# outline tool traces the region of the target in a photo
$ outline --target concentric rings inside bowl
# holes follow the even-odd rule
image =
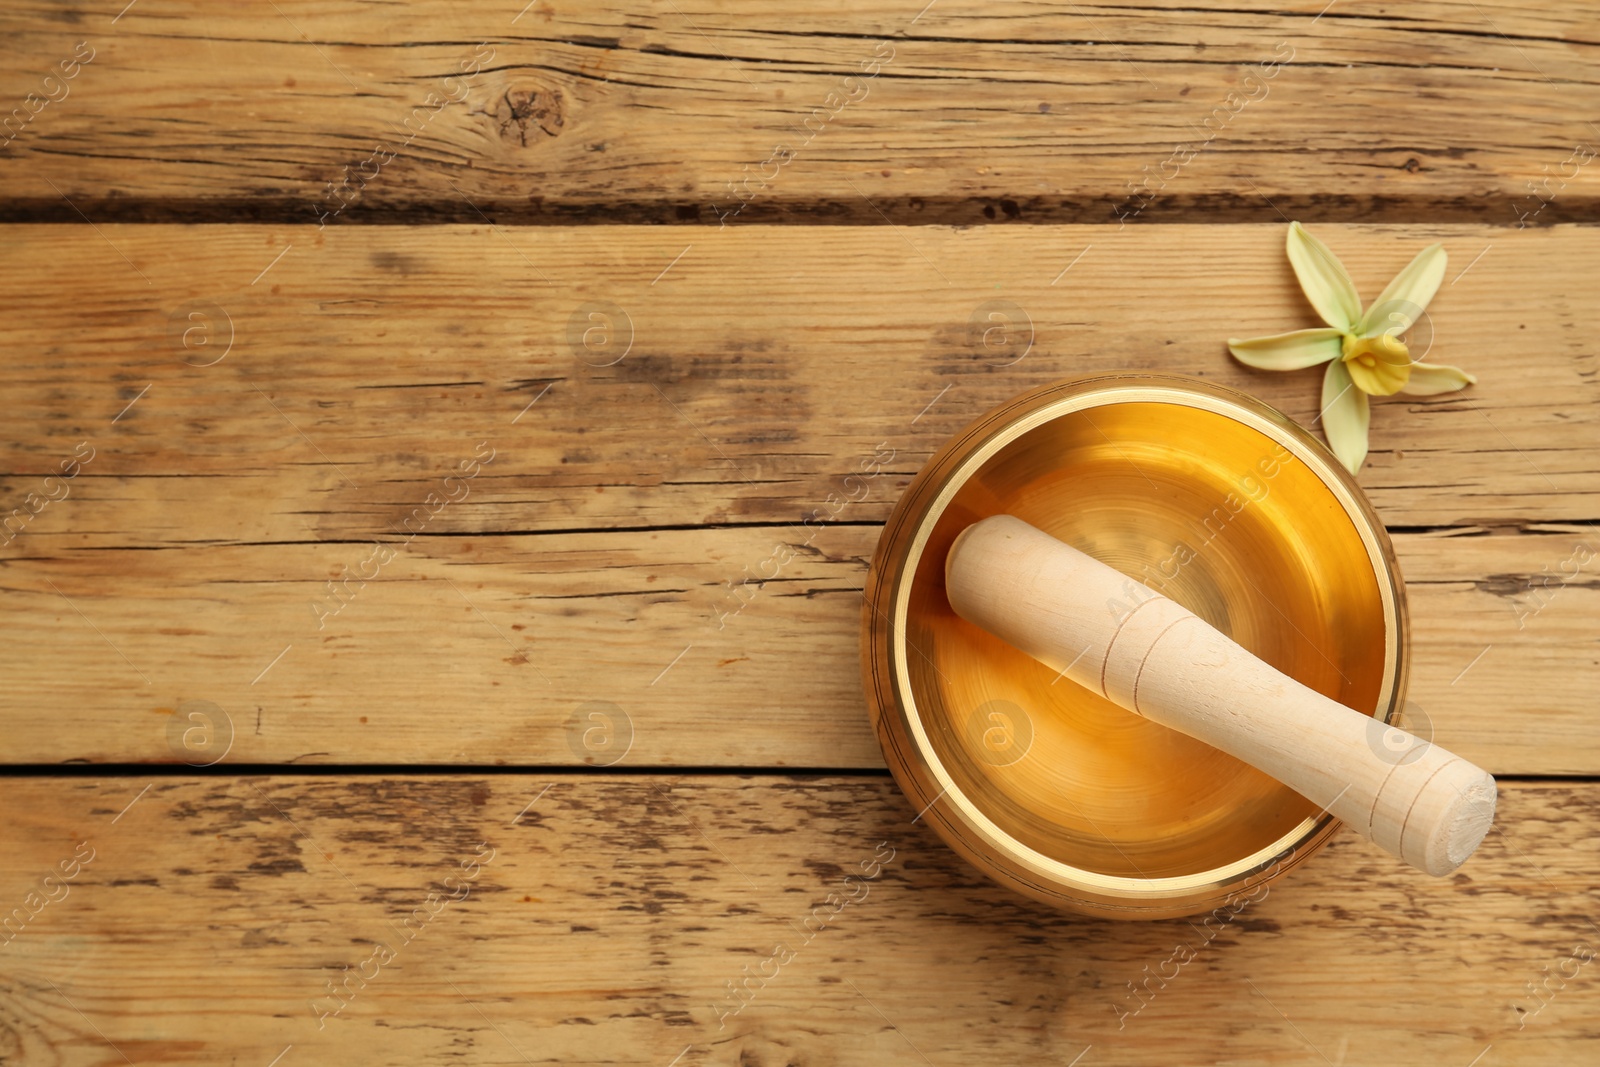
[[[1014,514],[1183,604],[1272,666],[1348,706],[1388,718],[1399,696],[1401,605],[1385,538],[1348,480],[1330,470],[1327,454],[1268,408],[1209,386],[1140,375],[1129,381],[1059,387],[974,425],[920,474],[884,537],[905,554],[891,595],[877,597],[891,618],[868,621],[894,638],[893,674],[903,713],[913,792],[946,790],[942,832],[977,861],[1056,897],[1115,900],[1125,890],[1132,906],[1162,910],[1161,894],[1201,898],[1260,875],[1266,863],[1322,837],[1328,819],[1292,790],[1216,749],[1116,707],[1039,662],[955,616],[946,601],[942,567],[951,542],[973,521],[998,513]],[[886,737],[891,766],[899,758]]]

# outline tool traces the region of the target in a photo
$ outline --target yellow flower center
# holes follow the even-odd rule
[[[1385,333],[1369,337],[1344,336],[1342,343],[1342,358],[1355,386],[1362,391],[1372,395],[1390,395],[1405,386],[1410,378],[1412,362],[1407,346],[1392,334]]]
[[[1347,335],[1342,340],[1342,354],[1345,361],[1356,360],[1364,367],[1373,368],[1379,360],[1390,365],[1410,364],[1408,347],[1394,335],[1385,333],[1371,337],[1359,338]]]

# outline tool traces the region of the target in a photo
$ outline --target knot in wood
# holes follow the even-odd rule
[[[565,102],[560,90],[535,87],[509,89],[504,95],[497,115],[501,137],[516,140],[524,147],[541,138],[540,134],[551,137],[559,136],[565,123]]]

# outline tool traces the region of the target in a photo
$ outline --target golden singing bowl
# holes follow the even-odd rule
[[[1339,823],[1286,786],[1206,744],[1123,710],[955,615],[946,600],[943,564],[953,540],[969,524],[998,513],[1013,514],[1179,602],[1274,668],[1347,706],[1392,722],[1403,701],[1406,661],[1404,589],[1386,532],[1351,476],[1321,444],[1279,412],[1239,392],[1179,376],[1125,373],[1078,378],[1034,390],[983,415],[945,445],[911,483],[882,532],[866,586],[862,665],[870,711],[888,765],[915,808],[953,848],[994,879],[1041,901],[1102,917],[1157,918],[1194,914],[1239,901],[1319,850]]]

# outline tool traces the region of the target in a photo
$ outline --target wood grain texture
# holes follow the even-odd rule
[[[1590,2],[1535,9],[1498,0],[1474,4],[1313,3],[1293,12],[1269,5],[957,3],[888,2],[639,4],[409,4],[404,20],[380,2],[231,5],[145,0],[128,12],[39,3],[9,5],[0,25],[10,53],[0,87],[16,133],[0,162],[0,209],[6,217],[62,220],[274,218],[312,222],[338,207],[335,224],[358,218],[580,220],[689,222],[714,226],[743,203],[737,222],[816,217],[849,222],[1105,221],[1113,218],[1274,220],[1277,208],[1309,220],[1594,220],[1599,199],[1593,174],[1597,6]],[[82,41],[93,59],[66,68]]]
[[[634,719],[634,764],[878,766],[856,682],[857,590],[880,523],[912,473],[970,417],[1024,389],[1072,373],[1134,366],[1195,373],[1250,390],[1307,424],[1316,418],[1317,375],[1251,372],[1225,356],[1222,337],[1300,326],[1310,318],[1281,255],[1282,227],[948,229],[738,228],[687,249],[673,230],[623,227],[508,232],[472,227],[305,229],[244,226],[13,227],[0,257],[0,287],[13,307],[0,386],[10,405],[0,458],[8,533],[0,560],[12,604],[4,622],[6,761],[173,759],[167,730],[187,701],[212,701],[234,725],[229,760],[583,761],[581,704],[609,700]],[[1433,308],[1433,357],[1470,366],[1481,384],[1460,395],[1378,403],[1364,484],[1399,538],[1413,593],[1414,693],[1446,745],[1498,773],[1584,773],[1600,767],[1600,736],[1592,716],[1597,606],[1592,561],[1600,499],[1600,418],[1589,338],[1598,329],[1591,231],[1333,227],[1326,234],[1370,293],[1423,241],[1443,237],[1459,263]],[[567,343],[574,311],[613,304],[610,347]],[[985,350],[981,330],[989,300],[1010,300],[1008,345]],[[744,607],[778,542],[810,550]]]
[[[1595,955],[1600,791],[1591,783],[1504,783],[1501,821],[1475,858],[1449,881],[1426,878],[1348,834],[1233,915],[1142,924],[1100,922],[1051,912],[980,880],[939,842],[887,778],[469,776],[6,781],[0,904],[27,909],[0,940],[0,1057],[29,1065],[145,1064],[374,1062],[747,1064],[1052,1063],[1129,1064],[1162,1062],[1468,1064],[1540,1064],[1577,1062],[1600,1022]]]
[[[1252,371],[1227,355],[1224,339],[1300,329],[1316,322],[1286,263],[1283,226],[1037,227],[1030,228],[738,227],[692,241],[672,228],[272,227],[242,226],[12,227],[0,256],[0,292],[12,307],[0,384],[12,412],[0,450],[5,498],[22,497],[84,441],[97,452],[71,498],[27,527],[34,548],[366,540],[398,525],[484,441],[497,453],[465,499],[434,518],[428,530],[466,533],[798,522],[857,490],[846,482],[883,448],[882,481],[908,479],[948,437],[983,411],[1029,388],[1073,374],[1139,368],[1196,374],[1253,393],[1305,425],[1316,421],[1320,374]],[[1591,228],[1321,227],[1370,300],[1425,242],[1443,240],[1452,257],[1448,280],[1413,339],[1419,356],[1470,368],[1480,384],[1459,394],[1377,401],[1363,485],[1390,527],[1600,520],[1600,379],[1590,338],[1600,334],[1600,255]],[[882,522],[897,494],[877,489],[833,517]]]
[[[0,725],[6,761],[333,762],[668,766],[882,767],[859,682],[860,591],[878,527],[831,526],[803,535],[787,527],[507,536],[417,537],[368,584],[338,582],[345,606],[320,618],[315,605],[337,605],[326,584],[372,552],[366,543],[70,550],[55,558],[10,558],[3,566],[7,610],[0,650]],[[1576,774],[1600,771],[1600,724],[1593,714],[1600,593],[1590,572],[1563,586],[1548,580],[1582,543],[1597,547],[1592,529],[1535,533],[1399,534],[1396,543],[1410,598],[1412,653],[1409,717],[1413,729],[1496,774]],[[745,585],[780,544],[795,545],[794,560],[769,581]]]
[[[1074,373],[1134,367],[1198,374],[1254,393],[1305,424],[1316,418],[1318,376],[1257,374],[1227,358],[1222,340],[1312,324],[1281,252],[1287,218],[1316,222],[1370,298],[1422,243],[1444,240],[1453,262],[1427,325],[1430,356],[1480,375],[1465,394],[1379,403],[1363,482],[1394,535],[1412,607],[1411,727],[1499,774],[1600,775],[1600,624],[1596,241],[1600,218],[1594,1],[1538,10],[1508,3],[1272,5],[689,2],[496,5],[119,0],[103,7],[25,0],[0,10],[0,352],[0,762],[216,762],[209,776],[102,768],[0,779],[0,1064],[741,1064],[1474,1064],[1584,1063],[1599,1031],[1600,783],[1502,780],[1497,826],[1451,880],[1429,880],[1348,834],[1229,920],[1112,925],[1048,912],[981,879],[947,850],[879,768],[856,671],[860,586],[879,525],[913,473],[972,416],[1024,389]],[[461,770],[250,776],[244,762],[462,764]],[[692,767],[863,769],[855,775],[682,773]],[[803,547],[776,576],[757,580],[780,543]]]

